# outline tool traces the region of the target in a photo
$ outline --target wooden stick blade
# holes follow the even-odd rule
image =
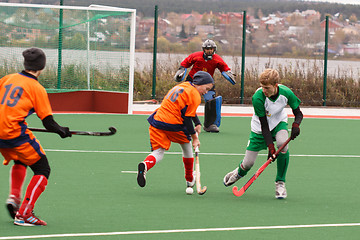
[[[205,185],[202,189],[200,188],[201,189],[197,191],[199,195],[202,195],[206,193],[207,189],[207,188]]]
[[[197,154],[196,156],[195,168],[196,174],[196,186],[197,192],[199,195],[203,195],[207,191],[207,187],[205,185],[202,189],[201,184],[200,177],[201,173],[200,175],[200,169],[199,158]]]

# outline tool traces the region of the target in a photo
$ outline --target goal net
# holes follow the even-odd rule
[[[39,80],[49,93],[85,90],[110,91],[128,93],[128,107],[130,111],[132,105],[135,45],[135,26],[136,10],[96,5],[85,7],[59,6],[53,5],[0,3],[0,78],[9,73],[20,72],[23,68],[23,62],[22,51],[30,47],[37,47],[42,49],[47,57],[47,64]]]

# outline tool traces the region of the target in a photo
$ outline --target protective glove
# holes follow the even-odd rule
[[[273,163],[274,160],[275,161],[276,158],[275,153],[276,153],[275,148],[273,143],[272,143],[268,145],[268,159],[271,158]]]
[[[299,124],[294,122],[292,125],[291,134],[291,139],[294,140],[300,133],[300,131]]]
[[[177,82],[181,82],[185,76],[186,72],[187,69],[185,67],[181,66],[180,66],[174,77],[174,80]]]
[[[223,71],[222,73],[223,77],[227,80],[233,85],[237,84],[236,83],[234,76],[237,76],[234,74],[229,70],[230,71],[225,71],[227,72]]]
[[[61,138],[71,137],[72,135],[72,134],[69,129],[68,127],[62,127],[60,126],[58,133],[59,134]]]

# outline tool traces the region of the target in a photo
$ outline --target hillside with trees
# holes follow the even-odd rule
[[[346,18],[349,18],[351,15],[360,16],[360,5],[341,4],[329,3],[317,3],[305,2],[294,0],[152,0],[154,1],[146,0],[95,0],[91,1],[87,0],[63,0],[63,5],[84,6],[88,6],[91,4],[95,4],[137,9],[137,14],[146,17],[150,17],[154,15],[154,6],[159,5],[159,14],[171,12],[180,13],[190,13],[193,11],[201,13],[213,11],[214,12],[240,12],[245,10],[249,10],[258,13],[260,8],[263,14],[267,15],[278,12],[293,12],[297,10],[304,11],[308,9],[312,9],[318,11],[321,15],[322,20],[327,13],[333,15],[339,12]],[[60,0],[1,0],[0,2],[24,3],[60,5]]]

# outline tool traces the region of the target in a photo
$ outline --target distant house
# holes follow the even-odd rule
[[[349,44],[344,47],[344,49],[343,49],[345,54],[360,55],[360,43],[356,43],[358,44]]]
[[[284,19],[276,16],[277,15],[271,14],[267,17],[264,17],[261,19],[260,26],[264,27],[271,32],[273,32],[276,26],[281,25],[283,26],[284,24]]]
[[[215,31],[214,26],[210,25],[197,25],[195,28],[195,32],[199,34],[214,34]]]
[[[231,12],[227,12],[229,13],[219,13],[215,15],[220,19],[220,23],[223,24],[228,24],[232,23],[243,24],[243,13]],[[249,18],[249,16],[247,16],[247,21]]]
[[[137,27],[137,31],[142,32],[146,32],[150,31],[150,30],[154,25],[154,20],[153,18],[149,18],[147,19],[142,19],[142,20],[138,22]]]
[[[303,11],[302,10],[301,15],[306,19],[307,23],[312,23],[320,20],[321,15],[318,11],[312,10],[305,10],[307,11]]]
[[[329,34],[335,34],[336,31],[343,28],[345,26],[339,22],[335,21],[336,20],[329,19]],[[325,29],[326,25],[326,20],[323,20],[320,24],[321,28]]]
[[[183,14],[182,13],[181,18],[183,22],[181,23],[192,22],[200,22],[202,18],[203,15],[199,14]]]
[[[345,27],[342,29],[345,34],[348,35],[360,35],[360,29],[357,28],[353,26],[348,26],[346,27]]]
[[[285,31],[284,32],[285,35],[291,37],[295,37],[299,35],[304,33],[305,27],[301,26],[289,26],[289,28]]]

